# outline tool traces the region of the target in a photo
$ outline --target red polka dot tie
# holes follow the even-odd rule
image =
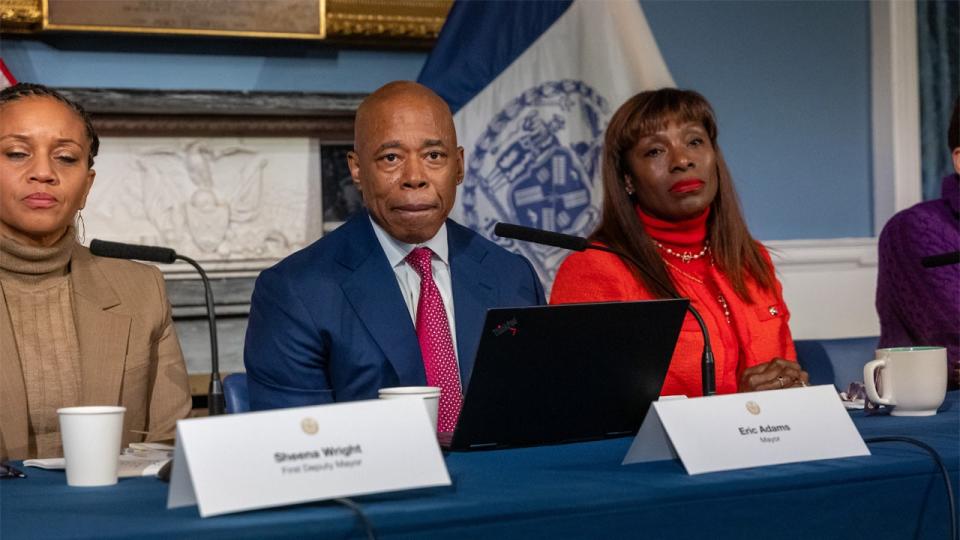
[[[462,395],[457,363],[447,315],[439,290],[433,278],[431,263],[432,251],[428,248],[415,248],[405,259],[421,277],[421,282],[416,319],[416,329],[421,350],[428,385],[442,388],[438,414],[438,432],[452,432],[455,428],[461,407]]]

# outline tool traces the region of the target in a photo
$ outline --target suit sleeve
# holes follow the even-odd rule
[[[797,361],[797,355],[793,338],[790,330],[789,323],[791,317],[791,313],[783,297],[783,288],[779,279],[774,275],[775,294],[777,302],[782,306],[783,313],[780,322],[781,322],[777,338],[781,351],[780,357],[787,360]]]
[[[188,417],[191,407],[191,398],[187,373],[180,345],[172,319],[171,307],[166,294],[165,282],[161,273],[157,268],[150,268],[159,291],[162,315],[158,338],[156,342],[157,365],[150,395],[147,441],[173,439],[177,420]]]
[[[536,271],[528,259],[522,255],[518,255],[523,262],[529,273],[531,282],[531,288],[533,292],[534,298],[532,305],[546,305],[546,300],[544,290],[542,284]]]
[[[951,384],[957,384],[960,335],[957,312],[958,284],[960,280],[960,266],[953,265],[936,268],[924,268],[920,262],[924,256],[956,250],[957,246],[951,243],[951,235],[945,234],[938,222],[928,220],[914,209],[908,209],[893,216],[882,230],[878,244],[878,273],[876,295],[876,307],[880,322],[880,334],[879,347],[892,347],[912,345],[934,345],[947,347]]]
[[[899,271],[900,262],[898,255],[905,248],[898,241],[897,221],[891,220],[881,233],[878,244],[878,273],[876,295],[876,309],[878,313],[881,327],[881,334],[878,347],[886,347],[911,344],[913,340],[909,334],[901,314],[898,308],[899,302],[898,298],[904,278]]]
[[[777,321],[777,328],[776,335],[764,335],[754,336],[756,341],[770,341],[772,347],[776,347],[777,352],[773,356],[792,361],[797,361],[795,346],[789,326],[789,322],[791,318],[791,313],[785,301],[783,294],[783,287],[776,273],[776,269],[769,251],[762,243],[756,242],[773,278],[773,304],[779,313],[775,318],[769,311],[770,307],[769,302],[759,305],[759,311],[764,319],[769,316],[771,321]],[[761,359],[762,363],[773,359],[771,358]]]
[[[271,268],[263,272],[257,279],[253,293],[244,350],[244,362],[246,367],[251,411],[331,403],[334,399],[327,373],[328,356],[327,333],[316,325],[302,299],[291,286],[294,280]]]

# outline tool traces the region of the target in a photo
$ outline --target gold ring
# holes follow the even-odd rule
[[[782,376],[778,376],[778,378],[777,379],[780,385],[781,390],[782,389],[785,387],[784,383],[784,379]]]

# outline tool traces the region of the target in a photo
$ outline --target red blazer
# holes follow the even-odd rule
[[[714,265],[709,267],[715,284],[727,302],[731,323],[727,322],[723,309],[714,292],[692,275],[678,271],[678,267],[666,266],[681,295],[688,298],[704,319],[710,334],[715,359],[717,393],[736,393],[739,374],[746,368],[778,358],[796,361],[796,353],[788,325],[789,312],[782,298],[782,288],[778,280],[774,291],[765,291],[749,276],[746,285],[753,302],[749,304],[739,298],[726,278]],[[550,304],[588,302],[645,300],[655,298],[633,276],[618,256],[605,252],[589,250],[572,254],[561,264],[554,282],[550,299]],[[661,395],[683,394],[689,396],[702,396],[700,360],[704,342],[695,319],[687,312],[662,390]]]

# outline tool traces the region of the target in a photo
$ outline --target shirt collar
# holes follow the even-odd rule
[[[368,216],[370,220],[377,238],[392,268],[396,267],[404,262],[408,254],[416,247],[427,247],[445,264],[449,266],[448,257],[449,249],[447,239],[446,223],[444,222],[434,237],[423,243],[417,244],[410,244],[399,241],[391,236],[376,223],[372,216]]]

